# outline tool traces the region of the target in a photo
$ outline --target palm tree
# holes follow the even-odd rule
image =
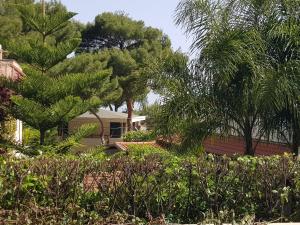
[[[298,112],[299,104],[299,86],[293,84],[293,90],[287,84],[283,92],[277,88],[269,85],[275,78],[276,74],[281,74],[280,76],[285,79],[286,84],[299,83],[299,79],[282,75],[278,68],[286,68],[287,64],[282,64],[271,55],[277,54],[284,48],[290,47],[289,34],[294,37],[299,37],[289,31],[287,25],[283,26],[282,17],[295,27],[299,18],[299,6],[288,19],[283,15],[284,3],[288,5],[295,0],[268,0],[264,1],[248,0],[228,0],[224,1],[202,0],[183,0],[176,9],[176,23],[184,28],[187,34],[191,34],[194,38],[191,50],[197,53],[197,57],[193,62],[193,69],[183,83],[183,92],[189,98],[184,100],[183,109],[194,109],[187,111],[180,109],[180,113],[185,119],[189,118],[187,130],[192,129],[186,134],[191,134],[187,138],[196,138],[200,141],[204,139],[195,136],[197,132],[193,132],[193,128],[200,126],[210,132],[201,132],[206,135],[216,131],[222,134],[233,134],[243,136],[245,144],[245,154],[254,155],[256,147],[261,138],[279,127],[270,126],[270,119],[278,118],[278,113],[286,109],[288,104],[289,114],[279,118],[286,124],[291,123],[294,131],[299,128]],[[289,62],[288,68],[295,72],[298,67],[299,47],[294,44],[290,54],[298,59]],[[280,49],[275,50],[279,38],[285,37],[285,45]],[[172,113],[180,115],[173,108]],[[299,140],[297,133],[294,140]],[[179,100],[175,100],[178,105]],[[194,126],[195,122],[199,125]],[[278,37],[274,39],[274,35]]]
[[[266,26],[266,31],[267,53],[271,67],[271,71],[266,77],[264,84],[264,90],[263,95],[270,100],[265,104],[268,108],[272,109],[270,117],[267,121],[271,131],[275,132],[289,144],[295,154],[299,155],[300,137],[300,60],[300,2],[296,0],[281,0],[272,5],[268,26]]]
[[[241,15],[236,13],[236,10],[239,5],[232,1],[219,2],[213,1],[186,0],[181,2],[177,8],[176,24],[183,26],[188,34],[194,34],[194,41],[191,49],[198,52],[198,58],[193,62],[193,74],[191,78],[198,88],[197,93],[197,97],[200,102],[198,111],[209,115],[205,119],[201,118],[203,124],[211,126],[214,123],[214,129],[208,128],[212,132],[217,130],[220,134],[230,134],[239,135],[244,138],[245,146],[245,154],[254,155],[257,143],[252,142],[254,138],[260,139],[264,134],[263,130],[254,131],[261,123],[260,119],[263,114],[262,102],[259,94],[261,87],[262,74],[265,69],[262,58],[264,51],[263,41],[260,34],[255,26],[251,26],[247,23],[242,23],[241,19]],[[207,107],[207,111],[202,109]]]

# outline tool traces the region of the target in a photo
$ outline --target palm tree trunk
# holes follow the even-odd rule
[[[127,120],[127,125],[128,131],[131,131],[132,129],[132,122],[133,106],[133,100],[129,98],[126,102],[127,106],[127,111],[128,115]]]
[[[253,146],[252,130],[253,130],[249,122],[247,123],[246,121],[245,126],[243,134],[244,133],[245,150],[245,155],[247,155],[254,156],[255,154],[255,150]]]

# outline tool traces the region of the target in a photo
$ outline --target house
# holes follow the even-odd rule
[[[4,51],[3,52],[2,47],[0,44],[0,76],[3,76],[14,81],[16,81],[20,79],[24,74],[21,67],[19,65],[15,60],[5,59],[3,59],[3,55]],[[22,121],[18,120],[13,120],[15,121],[9,121],[9,123],[5,125],[8,126],[15,126],[13,127],[15,128],[10,130],[14,130],[14,134],[9,134],[16,143],[22,143]],[[1,104],[9,104],[9,98],[11,94],[12,94],[10,90],[4,87],[0,87],[0,94]],[[4,115],[2,111],[1,110],[0,114]]]
[[[127,133],[127,122],[128,114],[126,113],[116,112],[103,109],[98,109],[97,115],[102,121],[103,125],[104,139],[106,144],[111,144],[122,141],[122,136]],[[99,124],[99,121],[95,115],[89,112],[87,112],[70,121],[68,125],[68,133],[75,132],[81,125],[90,123],[94,123]],[[101,139],[100,135],[101,131],[101,126],[96,132],[87,138],[84,139],[82,143],[86,146],[92,147],[97,146],[101,144]],[[146,128],[145,124],[146,116],[141,116],[133,115],[132,120],[132,130],[145,130]]]

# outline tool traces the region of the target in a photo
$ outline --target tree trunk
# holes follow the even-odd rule
[[[245,155],[247,155],[254,156],[255,154],[255,152],[253,146],[252,137],[250,138],[251,137],[246,137],[245,135],[244,139],[245,143]]]
[[[245,150],[245,155],[247,155],[254,156],[255,154],[255,149],[253,147],[252,129],[252,128],[248,122],[247,124],[246,122],[245,127],[243,134],[244,133]]]
[[[90,110],[90,111],[98,120],[100,124],[100,134],[101,144],[104,144],[104,127],[102,119],[96,114],[98,113],[93,110]]]
[[[40,129],[40,145],[44,145],[45,139],[45,131]]]
[[[128,99],[126,102],[127,106],[127,111],[128,115],[127,122],[128,131],[131,131],[132,129],[132,122],[133,106],[133,101],[132,99]]]
[[[293,132],[292,143],[292,147],[293,153],[296,155],[294,156],[299,156],[300,139],[300,129],[294,128]]]

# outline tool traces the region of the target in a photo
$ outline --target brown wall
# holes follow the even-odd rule
[[[245,150],[245,146],[243,138],[239,137],[230,136],[230,137],[223,138],[215,136],[216,137],[210,137],[205,140],[203,144],[205,151],[210,153],[221,154],[233,155],[234,154],[239,154],[243,155]],[[267,155],[282,154],[285,152],[291,152],[291,151],[286,145],[275,143],[269,143],[261,141],[261,142],[257,144],[256,150],[255,154],[258,155]],[[253,141],[253,145],[256,145],[256,141]]]

